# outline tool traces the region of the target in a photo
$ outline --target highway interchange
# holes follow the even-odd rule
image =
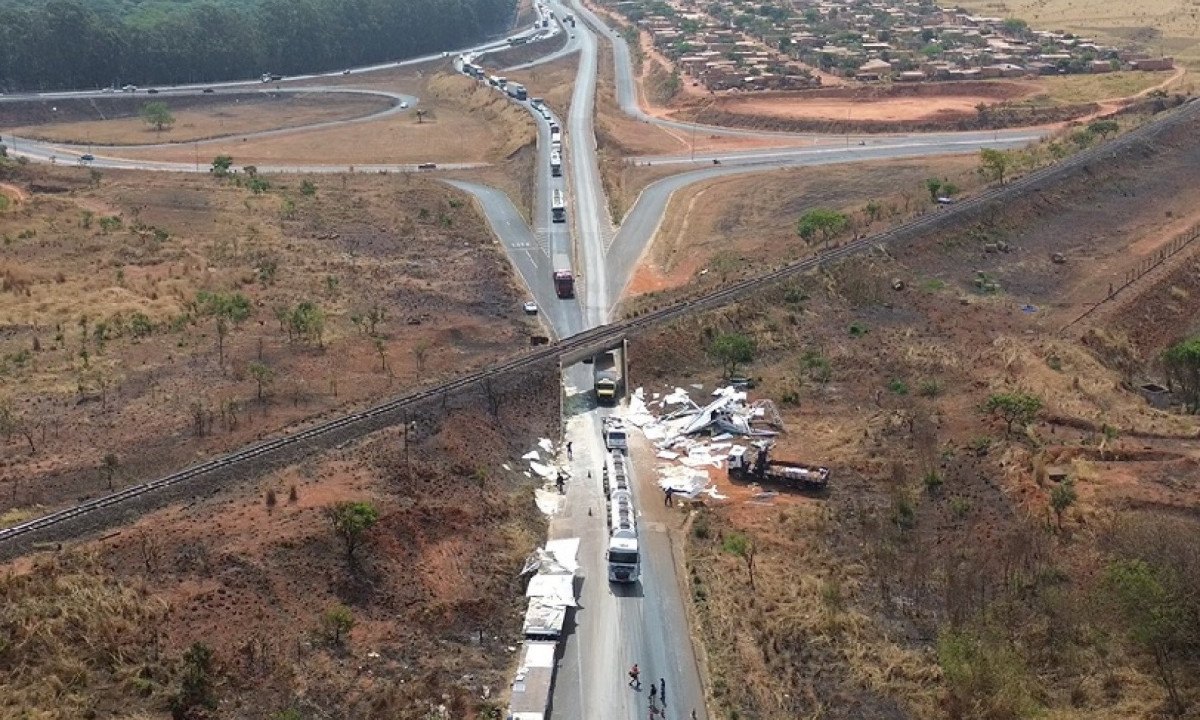
[[[560,20],[568,11],[580,19],[562,48],[521,68],[578,53],[578,66],[568,118],[558,120],[565,132],[563,177],[550,175],[548,124],[535,114],[538,130],[537,188],[531,228],[504,193],[476,182],[448,181],[475,197],[522,279],[542,310],[542,318],[556,337],[567,337],[609,322],[638,262],[658,228],[671,195],[689,184],[729,174],[768,171],[776,168],[976,152],[982,147],[1011,147],[1039,138],[1038,131],[891,135],[854,138],[750,132],[656,119],[640,109],[628,49],[621,38],[583,7],[547,2]],[[607,583],[603,549],[607,535],[599,476],[604,450],[600,441],[600,413],[579,401],[591,384],[590,372],[578,366],[563,374],[569,401],[568,436],[575,450],[565,509],[551,521],[552,537],[580,537],[581,589],[575,624],[565,643],[553,697],[552,717],[576,720],[633,719],[646,717],[646,697],[626,686],[627,667],[639,662],[647,680],[666,677],[669,699],[663,720],[706,718],[703,689],[670,538],[662,524],[642,523],[642,583],[625,593]],[[599,170],[593,124],[599,43],[612,43],[618,104],[630,117],[674,129],[724,135],[782,137],[794,145],[785,149],[637,158],[633,162],[678,165],[682,172],[649,185],[617,226],[610,220]],[[12,153],[38,161],[75,162],[88,149],[6,137]],[[576,300],[557,299],[551,280],[551,259],[556,251],[570,253],[577,280]],[[207,171],[204,165],[97,157],[92,163],[99,167],[184,172]],[[198,93],[209,87],[234,92],[263,92],[259,80],[174,87],[164,94]],[[260,166],[261,172],[346,172],[349,166],[298,164]],[[568,223],[551,223],[548,198],[555,187],[568,193]],[[649,468],[643,468],[639,480],[641,505],[659,500]],[[351,70],[354,74],[439,60],[440,54]],[[410,171],[411,165],[354,165],[356,171]],[[460,51],[476,56],[508,46],[495,42]],[[283,91],[347,92],[347,88],[317,85]],[[39,99],[93,96],[96,92],[41,94]],[[384,92],[395,102],[417,104],[418,98]],[[292,78],[287,80],[314,80],[343,75],[339,72]]]

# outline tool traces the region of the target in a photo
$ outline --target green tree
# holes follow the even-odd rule
[[[323,347],[323,334],[325,322],[325,315],[320,306],[310,301],[302,301],[290,312],[289,321],[290,330],[289,336],[302,338],[308,341],[316,342],[319,347]]]
[[[159,132],[169,128],[175,124],[175,118],[165,103],[161,102],[150,102],[143,105],[140,112],[143,121],[152,126]]]
[[[751,592],[756,592],[755,587],[754,563],[755,557],[755,546],[752,540],[744,534],[739,532],[733,532],[726,535],[722,543],[722,547],[725,551],[742,558],[746,564]]]
[[[199,291],[196,298],[196,306],[201,314],[214,319],[219,351],[219,364],[223,369],[225,339],[229,331],[229,326],[231,322],[238,325],[249,317],[251,306],[249,300],[239,293],[216,293],[205,291]]]
[[[816,208],[805,213],[797,222],[797,233],[806,241],[810,242],[819,233],[823,242],[827,243],[830,238],[845,229],[848,225],[848,219],[846,215],[837,211],[820,208]]]
[[[1055,513],[1058,527],[1061,531],[1063,516],[1067,509],[1077,501],[1077,493],[1072,482],[1069,479],[1052,488],[1050,495],[1050,505]]]
[[[1022,39],[1027,36],[1029,32],[1029,26],[1027,22],[1021,19],[1015,18],[1005,19],[1003,25],[1007,33]]]
[[[356,553],[363,541],[365,533],[378,522],[378,511],[372,503],[359,501],[343,501],[326,508],[326,516],[335,532],[342,540],[346,550],[348,563],[352,567],[357,566]]]
[[[936,202],[942,187],[942,181],[937,178],[929,178],[925,180],[925,186],[930,196],[931,202]]]
[[[213,158],[211,172],[216,175],[222,177],[228,175],[233,163],[233,158],[228,155],[220,155]]]
[[[257,388],[256,397],[260,403],[263,401],[265,388],[269,386],[274,379],[276,374],[272,368],[264,363],[259,361],[251,361],[248,366],[248,371],[255,380]]]
[[[724,376],[729,377],[735,373],[739,365],[745,364],[753,361],[755,350],[755,345],[753,341],[744,335],[733,333],[727,333],[719,336],[713,341],[711,352],[722,364]]]
[[[326,641],[335,646],[341,646],[344,638],[351,630],[356,623],[349,608],[340,604],[335,604],[324,611],[321,616],[320,623],[322,634]]]
[[[1009,155],[1003,151],[983,147],[980,151],[980,172],[988,179],[998,181],[1002,186],[1012,161]]]
[[[1200,337],[1195,337],[1180,342],[1166,350],[1161,358],[1166,374],[1168,383],[1172,390],[1178,390],[1183,396],[1185,404],[1190,406],[1192,413],[1200,412]]]
[[[1103,139],[1120,131],[1120,126],[1118,122],[1114,120],[1109,119],[1105,120],[1098,120],[1091,122],[1088,126],[1088,131],[1095,135],[1099,136]]]
[[[1185,605],[1175,588],[1169,573],[1142,560],[1123,560],[1114,562],[1106,570],[1105,583],[1109,599],[1114,605],[1115,614],[1133,642],[1152,655],[1157,675],[1167,692],[1172,709],[1177,715],[1183,712],[1183,703],[1175,673],[1179,652],[1188,639],[1189,623]]]
[[[193,717],[196,707],[214,711],[217,706],[213,690],[212,650],[205,645],[197,642],[192,644],[183,657],[183,665],[180,677],[180,690],[170,699],[170,709],[175,720],[182,720]]]
[[[1028,394],[1016,392],[1017,393],[999,393],[991,395],[984,405],[984,411],[989,414],[1001,418],[1006,424],[1006,434],[1011,435],[1013,426],[1018,425],[1022,427],[1031,423],[1043,406],[1042,401],[1038,398]]]

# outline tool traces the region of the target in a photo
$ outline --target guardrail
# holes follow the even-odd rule
[[[1107,144],[1083,152],[1055,166],[1042,169],[933,214],[909,222],[878,235],[865,237],[755,277],[739,281],[709,294],[613,324],[594,328],[446,383],[389,400],[365,410],[330,420],[285,436],[265,441],[193,466],[158,479],[0,530],[1,544],[199,477],[263,458],[346,429],[365,434],[374,431],[373,419],[429,401],[510,373],[522,371],[608,343],[615,344],[632,334],[695,312],[723,306],[789,277],[804,273],[880,245],[903,241],[960,221],[991,204],[1037,190],[1040,183],[1058,178],[1085,164],[1115,155],[1118,151],[1186,121],[1200,111],[1200,103],[1192,102]]]

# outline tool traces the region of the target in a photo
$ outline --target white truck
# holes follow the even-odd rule
[[[620,418],[610,416],[603,419],[602,428],[602,433],[606,449],[612,451],[628,452],[628,437],[625,425]]]
[[[557,150],[552,150],[550,154],[550,167],[552,176],[559,177],[562,175],[562,165],[561,152]]]
[[[636,510],[633,499],[631,478],[628,474],[625,456],[620,452],[614,451],[607,454],[604,477],[608,502],[608,514],[610,535],[606,552],[609,581],[616,583],[636,583],[640,576],[640,560],[636,521]]]
[[[513,720],[543,720],[548,713],[553,686],[556,666],[555,655],[557,643],[553,641],[527,640],[523,645],[521,662],[513,682],[507,717]]]

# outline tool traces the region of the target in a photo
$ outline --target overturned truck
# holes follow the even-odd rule
[[[745,481],[770,482],[806,490],[823,490],[827,488],[830,472],[827,467],[791,461],[771,460],[769,451],[774,447],[772,442],[756,442],[750,447],[736,446],[731,449],[728,458],[728,474],[731,479]]]

